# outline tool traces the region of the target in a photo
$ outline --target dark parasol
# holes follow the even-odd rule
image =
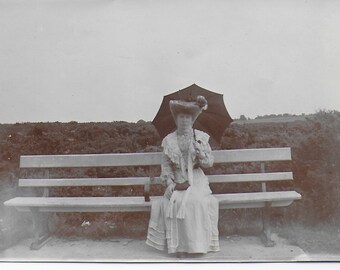
[[[224,131],[233,120],[230,116],[225,106],[222,94],[210,91],[193,84],[190,86],[170,94],[163,97],[162,103],[157,114],[153,120],[152,123],[156,128],[162,139],[168,134],[176,129],[176,125],[171,113],[169,105],[169,100],[178,100],[195,101],[197,96],[201,95],[205,97],[208,102],[208,108],[199,115],[193,126],[196,129],[201,130],[209,134],[216,142],[220,142],[222,136]]]

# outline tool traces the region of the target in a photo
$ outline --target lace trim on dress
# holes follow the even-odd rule
[[[162,144],[164,154],[168,156],[172,162],[179,166],[180,164],[182,155],[177,143],[177,139],[175,131],[174,133],[171,133],[168,135],[163,139]]]
[[[178,145],[177,136],[176,132],[173,132],[169,134],[163,139],[161,146],[163,147],[163,150],[164,154],[168,156],[172,162],[178,166],[180,166],[181,162],[181,160],[183,157],[182,153]],[[207,147],[210,136],[206,133],[202,131],[198,130],[195,129],[194,132],[197,140],[202,142],[202,147],[203,145],[204,150],[208,150]],[[191,144],[189,149],[192,154],[193,161],[194,163],[195,157],[195,151],[192,144]]]

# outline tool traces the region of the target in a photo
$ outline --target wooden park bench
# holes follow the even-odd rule
[[[30,249],[38,249],[50,239],[45,212],[117,212],[150,211],[152,202],[161,196],[149,196],[150,184],[163,184],[160,177],[132,177],[110,178],[87,178],[49,179],[48,174],[42,179],[19,179],[19,188],[43,188],[44,192],[42,197],[17,197],[4,202],[7,207],[14,207],[19,211],[31,211],[34,225],[34,240]],[[293,201],[301,198],[300,194],[295,191],[267,191],[266,181],[294,180],[292,172],[265,172],[264,163],[271,161],[291,161],[291,148],[279,148],[244,149],[240,150],[213,150],[214,164],[248,162],[259,162],[261,169],[258,173],[225,174],[219,175],[208,175],[210,183],[259,182],[259,191],[247,193],[214,194],[219,201],[220,209],[245,208],[264,208],[263,222],[265,241],[265,245],[270,246],[275,244],[272,240],[269,226],[268,213],[269,207],[281,207],[290,205]],[[44,169],[48,172],[49,168],[109,167],[114,166],[159,166],[161,162],[161,152],[135,153],[101,154],[57,155],[50,155],[20,156],[20,168],[37,168]],[[56,187],[103,186],[129,186],[132,185],[145,185],[144,196],[118,197],[49,197],[49,188]]]

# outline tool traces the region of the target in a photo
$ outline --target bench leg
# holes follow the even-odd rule
[[[267,206],[262,209],[262,217],[263,227],[263,231],[261,235],[261,240],[266,247],[272,247],[276,245],[276,243],[272,240],[272,236],[269,219],[269,214],[270,208],[268,204]]]
[[[51,236],[48,227],[48,214],[39,212],[39,210],[35,208],[31,208],[31,212],[33,217],[34,235],[34,239],[30,247],[33,250],[37,250],[39,249],[51,239]]]

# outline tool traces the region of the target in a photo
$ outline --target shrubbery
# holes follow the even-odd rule
[[[293,204],[286,209],[273,209],[274,214],[280,212],[284,212],[283,220],[290,221],[295,221],[306,224],[314,225],[320,222],[333,222],[334,225],[339,221],[340,213],[339,197],[340,187],[340,117],[340,113],[336,111],[329,112],[321,111],[313,115],[307,117],[305,121],[300,121],[288,123],[273,123],[233,126],[227,129],[222,140],[222,148],[249,148],[272,147],[281,147],[288,146],[292,148],[292,165],[294,176],[294,181],[288,187],[298,191],[302,194],[302,200]],[[276,186],[287,184],[273,183],[269,186],[274,190]]]
[[[314,225],[320,222],[331,222],[335,224],[340,221],[340,207],[338,198],[340,193],[340,144],[339,140],[340,128],[340,113],[335,111],[329,112],[320,111],[314,115],[308,116],[305,121],[298,121],[286,123],[233,124],[226,130],[221,142],[220,148],[228,149],[272,147],[283,147],[288,146],[292,148],[293,164],[278,163],[266,168],[273,171],[294,169],[294,181],[287,183],[269,183],[269,190],[274,190],[280,188],[296,190],[302,194],[302,200],[294,203],[290,207],[273,209],[272,214],[273,220],[278,223],[294,221],[303,224]],[[18,177],[41,176],[43,172],[36,170],[23,170],[19,173],[19,156],[26,154],[58,154],[141,152],[160,151],[160,139],[153,125],[149,122],[127,123],[122,121],[109,123],[79,123],[75,122],[65,123],[40,123],[6,124],[0,125],[0,167],[1,191],[7,188],[16,189]],[[58,214],[60,223],[59,234],[64,235],[83,235],[95,237],[114,236],[118,234],[124,235],[144,235],[147,227],[148,213],[129,213],[127,214],[80,214],[76,215]],[[148,175],[148,170],[142,167],[136,168],[126,168],[55,169],[50,172],[51,177],[61,177],[65,176],[80,177],[116,177],[134,175]],[[118,187],[84,188],[61,188],[52,190],[52,195],[65,196],[85,196],[91,194],[98,196],[142,195],[143,188]],[[257,187],[253,184],[244,184],[240,185],[211,185],[215,193],[237,190],[244,191],[254,191]],[[247,166],[236,164],[232,166],[220,166],[208,170],[209,174],[224,171],[233,172],[257,169],[258,164],[251,164]],[[223,211],[221,220],[231,223],[233,219],[235,224],[228,226],[235,228],[236,216],[258,215],[258,210],[249,210],[249,214],[245,215],[245,210]],[[153,186],[153,192],[159,194],[163,192],[162,188]],[[90,226],[81,226],[85,220],[90,221]],[[154,168],[154,174],[159,174],[159,168]],[[229,230],[221,226],[221,232]]]

